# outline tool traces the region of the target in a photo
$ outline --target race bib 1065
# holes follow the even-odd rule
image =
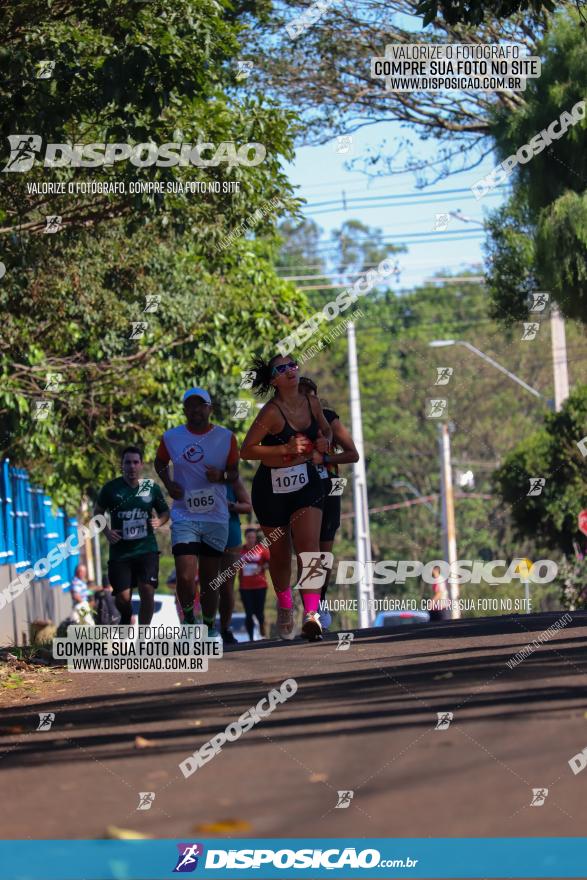
[[[201,489],[187,492],[185,496],[185,503],[188,509],[192,512],[208,512],[216,508],[216,495],[212,489]]]

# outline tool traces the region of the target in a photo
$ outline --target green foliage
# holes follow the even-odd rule
[[[534,269],[535,252],[534,233],[534,226],[529,216],[527,208],[511,197],[505,205],[492,213],[487,224],[489,235],[485,245],[487,261],[490,271],[488,277],[488,288],[491,295],[490,313],[493,318],[507,324],[524,320],[528,313],[528,298],[531,291],[539,289]]]
[[[373,559],[433,559],[442,557],[439,494],[438,420],[427,418],[428,400],[439,397],[448,399],[448,415],[454,429],[451,433],[458,555],[462,559],[544,558],[548,545],[541,533],[515,531],[513,504],[504,504],[492,481],[492,473],[524,436],[532,436],[544,422],[545,406],[463,347],[429,348],[430,340],[451,339],[468,341],[551,397],[552,366],[539,343],[522,342],[519,328],[504,329],[489,317],[486,288],[465,280],[455,284],[431,285],[399,294],[382,287],[361,298],[338,319],[339,323],[358,307],[364,315],[355,318],[367,477]],[[317,381],[320,397],[339,412],[342,422],[349,427],[347,347],[345,332],[334,340],[329,334],[336,322],[321,329],[296,355],[303,360],[301,372]],[[343,522],[335,550],[338,560],[355,558],[350,480],[343,496]],[[463,585],[463,598],[521,598],[523,594],[517,579],[510,585]],[[376,587],[377,596],[429,597],[429,585],[410,579],[406,585]],[[583,329],[568,321],[567,342],[571,364],[583,351]],[[553,587],[535,591],[534,611],[554,598]],[[307,254],[308,275],[327,270],[312,249]],[[459,489],[458,473],[473,470],[475,489]],[[447,386],[435,386],[439,366],[455,370]],[[304,252],[298,235],[296,256],[297,274],[303,273]],[[323,351],[312,356],[311,346],[321,338],[326,343]],[[351,478],[351,468],[342,466],[341,475]],[[340,588],[338,594],[342,596],[354,587]],[[336,252],[331,261],[336,266],[340,258]]]
[[[564,303],[565,315],[587,322],[587,191],[580,194],[568,191],[549,206],[542,212],[536,238],[536,260],[547,288],[551,291],[556,301]]]
[[[560,412],[547,415],[543,428],[519,444],[507,457],[495,475],[495,487],[509,509],[517,533],[520,537],[535,541],[544,546],[570,554],[574,548],[574,543],[580,536],[577,524],[577,517],[581,510],[587,507],[587,479],[585,475],[585,459],[577,445],[587,432],[587,386],[578,386],[568,398]],[[542,477],[547,480],[540,496],[527,496],[532,477]]]
[[[560,600],[562,607],[572,611],[579,610],[587,610],[587,560],[581,555],[578,557],[566,559],[559,565],[558,580],[561,589]]]
[[[120,443],[141,441],[150,457],[162,431],[180,419],[182,390],[195,383],[208,386],[216,402],[215,418],[227,421],[243,371],[263,338],[270,347],[284,320],[302,319],[304,298],[276,276],[274,268],[276,220],[297,208],[281,163],[293,157],[294,114],[280,110],[261,94],[245,93],[237,80],[234,59],[240,53],[241,17],[252,19],[259,4],[191,0],[136,2],[26,0],[5,13],[0,29],[0,100],[7,110],[2,119],[2,150],[6,159],[9,133],[40,133],[45,143],[237,143],[259,142],[266,148],[266,159],[256,167],[136,167],[127,161],[99,168],[44,168],[38,164],[28,173],[1,174],[0,222],[6,275],[0,288],[3,323],[0,339],[0,449],[69,508],[117,470]],[[122,181],[127,193],[110,195],[34,194],[31,183],[83,181]],[[220,184],[220,193],[131,194],[129,184],[134,181]],[[251,225],[248,218],[277,196],[283,207]],[[45,215],[62,215],[65,228],[53,235],[43,234]],[[34,403],[48,398],[54,409],[46,420],[34,420]],[[36,79],[37,64],[44,60],[56,61],[51,79]],[[46,390],[47,373],[62,375],[60,390]],[[229,247],[219,246],[224,236],[242,226],[244,230]],[[157,311],[145,313],[147,296],[160,297]],[[131,340],[132,323],[147,322],[144,332]],[[238,184],[238,191],[224,191],[226,182]]]
[[[484,0],[420,0],[417,7],[417,14],[422,15],[424,26],[433,23],[441,16],[448,23],[453,25],[458,23],[477,25],[489,18],[504,19],[521,12],[527,12],[537,15],[546,12],[552,12],[556,6],[555,0],[492,0],[488,2]]]
[[[232,258],[222,274],[206,269],[202,253],[184,237],[154,238],[145,228],[126,240],[115,223],[99,234],[83,234],[52,256],[29,289],[4,288],[6,342],[0,351],[0,369],[4,377],[0,393],[0,406],[10,430],[10,457],[26,466],[60,500],[75,502],[80,492],[106,479],[116,465],[121,443],[140,441],[151,456],[160,433],[181,417],[181,393],[195,383],[208,387],[216,402],[216,418],[227,420],[231,402],[239,396],[240,371],[247,369],[260,337],[271,339],[284,316],[298,314],[303,301],[285,283],[277,279],[260,246],[243,242],[239,248],[240,262]],[[42,398],[54,401],[51,417],[40,421],[32,419],[34,402]],[[57,392],[44,391],[48,373],[62,373],[65,383]],[[133,321],[149,324],[141,337],[130,340]],[[145,314],[146,296],[160,297],[157,311]],[[73,265],[83,266],[83,272],[70,273]]]
[[[518,165],[512,176],[513,194],[509,202],[491,215],[489,223],[488,262],[488,281],[492,296],[492,315],[507,323],[528,316],[528,290],[549,290],[565,315],[587,323],[587,214],[584,203],[587,180],[587,123],[582,119],[568,127],[565,133],[524,164]],[[568,12],[556,15],[539,50],[542,60],[541,76],[528,82],[523,103],[514,110],[504,106],[495,112],[492,129],[498,159],[502,161],[547,128],[584,98],[587,85],[587,55],[585,51],[585,33],[579,26],[578,14]]]

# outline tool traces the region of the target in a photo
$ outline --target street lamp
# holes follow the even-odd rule
[[[447,561],[451,564],[453,556],[456,560],[456,537],[454,527],[454,506],[452,488],[452,471],[450,461],[450,437],[447,424],[440,425],[441,481],[443,520],[443,528],[444,550]],[[434,340],[429,343],[430,347],[436,348],[460,345],[471,351],[513,380],[534,396],[546,401],[547,405],[552,408],[552,402],[547,400],[542,394],[496,361],[466,341],[448,339],[450,340]],[[455,589],[451,583],[451,595],[454,595]]]
[[[513,373],[504,367],[492,358],[469,343],[461,340],[435,340],[428,343],[430,347],[445,347],[455,345],[461,345],[474,353],[503,373],[511,379],[525,388],[528,392],[541,399],[545,399],[541,393],[529,385]]]

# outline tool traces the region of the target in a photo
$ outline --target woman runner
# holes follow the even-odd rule
[[[333,445],[323,457],[323,464],[317,467],[321,477],[328,482],[328,492],[331,492],[334,478],[338,477],[338,465],[357,462],[359,455],[351,435],[341,422],[336,411],[324,405],[323,410],[326,419],[331,427],[333,435]],[[341,504],[341,494],[328,494],[325,499],[320,536],[320,551],[332,552],[336,532],[340,526]],[[320,612],[323,629],[328,629],[331,624],[331,616],[326,607],[326,596],[331,569],[328,568],[325,581],[322,587]],[[313,398],[318,396],[316,384],[309,377],[299,377],[299,392]],[[327,402],[320,400],[321,405]]]
[[[240,552],[240,558],[242,565],[239,574],[240,597],[245,611],[246,620],[245,624],[250,641],[254,641],[254,617],[258,621],[260,636],[266,637],[264,612],[265,602],[268,587],[265,572],[269,564],[270,556],[269,550],[257,542],[257,529],[251,526],[245,529],[245,543]]]
[[[241,458],[261,462],[252,483],[252,504],[259,523],[270,544],[270,572],[277,597],[279,634],[283,639],[293,639],[293,603],[291,579],[291,538],[297,555],[308,552],[319,558],[319,539],[325,490],[324,485],[314,465],[320,464],[333,435],[317,399],[304,398],[298,391],[298,365],[291,357],[276,355],[268,361],[258,358],[255,362],[253,387],[257,396],[264,396],[273,389],[274,397],[261,410],[249,430],[241,448]],[[304,589],[302,593],[304,612],[302,635],[309,640],[321,639],[322,631],[318,610],[320,599],[320,590]]]

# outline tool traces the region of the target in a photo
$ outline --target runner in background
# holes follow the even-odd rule
[[[158,448],[154,465],[173,500],[171,515],[172,525],[171,529],[172,551],[175,558],[177,578],[177,592],[186,624],[195,624],[193,605],[195,594],[195,580],[199,556],[199,569],[203,623],[208,627],[208,635],[213,638],[220,638],[214,624],[218,607],[218,591],[211,587],[211,583],[220,573],[222,555],[227,544],[229,515],[225,485],[238,479],[238,448],[235,435],[228,429],[210,422],[212,403],[208,390],[196,387],[184,392],[183,401],[186,423],[165,432]]]
[[[433,581],[432,588],[433,600],[431,609],[429,613],[431,621],[438,620],[447,620],[451,619],[451,615],[449,605],[449,592],[447,579],[443,577],[439,566],[435,566],[432,570]]]
[[[75,569],[74,576],[72,580],[71,589],[72,594],[75,593],[81,598],[77,601],[86,601],[89,595],[88,584],[88,572],[86,564],[78,564]]]
[[[102,588],[95,591],[94,596],[95,603],[94,610],[95,623],[98,625],[112,625],[120,623],[120,613],[117,609],[113,594],[113,589],[106,576],[103,580]]]
[[[159,552],[154,531],[169,520],[169,509],[160,488],[153,480],[140,478],[143,468],[142,452],[137,446],[128,446],[122,451],[121,462],[122,476],[110,481],[100,490],[94,510],[95,516],[109,511],[111,525],[103,530],[110,547],[108,573],[113,590],[116,606],[121,615],[120,624],[130,625],[132,617],[132,590],[138,588],[140,599],[139,624],[144,625],[150,624],[154,610],[154,593],[158,586]]]
[[[257,396],[264,396],[273,390],[273,399],[262,408],[249,430],[241,448],[241,458],[261,462],[252,483],[253,508],[266,538],[270,541],[270,573],[277,597],[279,634],[284,639],[294,639],[293,600],[291,578],[291,542],[292,538],[296,554],[319,551],[319,539],[325,491],[324,484],[314,466],[322,462],[322,455],[328,447],[332,433],[317,399],[304,397],[298,393],[298,364],[288,356],[276,355],[268,361],[258,358],[255,362],[253,387]],[[301,593],[305,612],[301,634],[309,640],[322,638],[319,610],[320,591],[304,589]]]
[[[254,618],[257,619],[261,636],[266,636],[264,610],[268,586],[265,572],[269,566],[270,554],[269,550],[257,542],[257,528],[248,526],[245,530],[245,543],[239,553],[242,565],[239,571],[239,583],[241,600],[245,611],[247,632],[251,641],[254,637]]]
[[[359,455],[351,435],[342,423],[336,411],[327,406],[327,401],[320,400],[325,417],[331,428],[333,436],[333,442],[324,456],[322,465],[316,466],[321,478],[327,481],[329,494],[332,490],[333,484],[332,480],[338,476],[338,466],[359,461]],[[320,536],[320,552],[332,552],[336,533],[340,526],[341,506],[341,495],[327,494],[325,501]],[[321,593],[320,615],[323,628],[328,629],[331,624],[331,616],[326,607],[326,597],[331,571],[328,567]],[[318,397],[317,385],[309,377],[299,377],[299,392],[310,397]]]
[[[228,509],[230,514],[228,540],[222,559],[221,567],[224,572],[229,572],[230,576],[220,585],[220,593],[219,608],[222,640],[224,644],[238,644],[237,640],[232,632],[230,627],[234,606],[234,586],[236,574],[235,564],[239,558],[242,542],[241,525],[239,515],[251,513],[252,507],[251,499],[240,476],[234,483],[227,486]]]

